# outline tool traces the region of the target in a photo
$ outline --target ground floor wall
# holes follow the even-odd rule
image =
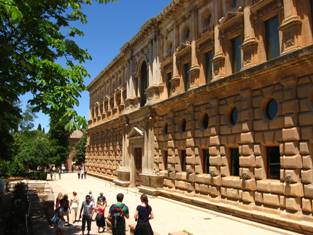
[[[112,177],[117,177],[117,170],[121,163],[122,151],[122,131],[118,128],[114,129],[108,128],[109,129],[104,128],[95,131],[89,134],[89,143],[86,150],[86,163],[85,165],[87,172],[93,174],[97,176]]]
[[[200,196],[204,196],[211,201],[228,203],[247,208],[251,207],[288,217],[312,219],[313,179],[312,163],[313,149],[313,85],[312,76],[282,79],[279,82],[264,83],[258,88],[245,88],[239,91],[233,88],[220,93],[213,98],[209,96],[199,104],[191,102],[189,106],[175,104],[176,109],[172,107],[167,107],[171,111],[157,118],[155,134],[155,166],[164,177],[163,187],[172,190],[193,193]],[[277,115],[271,119],[268,116],[270,111],[268,105],[274,101]]]
[[[120,185],[142,185],[170,192],[180,193],[182,197],[196,196],[209,202],[228,204],[240,210],[261,211],[294,220],[312,222],[313,206],[313,72],[304,74],[301,65],[255,75],[249,78],[241,77],[232,77],[225,80],[222,84],[202,87],[191,91],[181,96],[140,110],[94,128],[88,131],[90,140],[87,151],[87,169],[89,173],[110,178]],[[267,221],[272,220],[269,215]]]

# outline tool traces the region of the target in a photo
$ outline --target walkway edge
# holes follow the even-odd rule
[[[238,217],[252,221],[258,222],[275,227],[281,228],[296,232],[303,234],[309,235],[313,234],[313,223],[302,221],[297,221],[286,218],[282,218],[278,215],[268,213],[254,210],[247,211],[237,207],[232,209],[232,205],[219,202],[219,203],[212,202],[204,199],[189,196],[185,194],[181,194],[167,191],[162,189],[157,189],[146,187],[139,186],[139,192],[144,193],[155,196],[161,196],[181,202],[222,213],[229,215]]]

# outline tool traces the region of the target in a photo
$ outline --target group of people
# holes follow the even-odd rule
[[[59,167],[55,167],[54,165],[52,166],[51,167],[47,169],[45,167],[45,172],[49,173],[50,177],[50,180],[55,180],[56,178],[57,173],[58,175],[60,180],[61,178],[61,174],[64,173],[64,167],[63,165]]]
[[[78,179],[86,179],[87,173],[87,172],[84,166],[81,166],[77,168]]]
[[[107,222],[105,216],[105,209],[107,206],[107,202],[105,196],[101,192],[96,201],[95,201],[91,191],[85,197],[85,199],[81,205],[78,218],[82,220],[82,235],[85,235],[86,226],[87,224],[87,235],[89,235],[94,214],[96,214],[95,219],[99,234],[107,230]],[[69,225],[69,211],[72,210],[74,214],[74,219],[73,223],[77,222],[79,202],[76,192],[73,192],[73,197],[69,200],[67,195],[59,194],[56,200],[56,209],[51,221],[54,225],[56,229],[56,235],[63,235],[64,226]],[[113,235],[125,235],[126,227],[125,218],[129,219],[129,210],[127,205],[123,203],[124,196],[122,193],[118,193],[116,197],[117,202],[110,206],[107,220],[108,219],[111,225]],[[137,206],[134,216],[135,221],[137,221],[134,235],[153,235],[153,233],[149,220],[154,218],[152,208],[149,204],[147,195],[143,194],[140,196],[141,204]]]

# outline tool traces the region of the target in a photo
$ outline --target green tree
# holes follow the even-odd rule
[[[22,115],[22,119],[20,120],[19,127],[21,131],[29,131],[34,128],[34,124],[33,122],[37,117],[37,115],[33,112],[33,108],[29,103],[26,107],[26,108]]]
[[[43,130],[41,124],[38,124],[37,129],[38,131],[42,131]]]
[[[18,106],[17,102],[13,102],[9,104],[0,100],[0,159],[9,160],[10,160],[13,153],[12,150],[12,146],[14,142],[13,133],[15,131],[18,129],[18,125],[21,118],[19,106]],[[6,166],[6,163],[1,164]],[[1,61],[1,57],[0,55],[0,59]],[[0,89],[1,91],[1,86]]]
[[[0,123],[0,132],[1,138],[12,138],[12,130],[16,129],[16,126],[21,115],[21,110],[14,104],[19,100],[19,96],[27,92],[31,92],[33,97],[30,101],[35,111],[40,111],[51,116],[57,113],[62,113],[61,121],[67,120],[66,129],[74,129],[86,125],[84,118],[80,117],[74,109],[74,105],[78,105],[78,98],[85,87],[83,82],[88,73],[82,65],[85,61],[91,58],[87,51],[79,47],[75,41],[76,36],[83,36],[83,32],[73,26],[75,22],[86,23],[87,19],[82,10],[82,4],[92,4],[92,0],[56,0],[50,1],[28,0],[0,0]],[[1,151],[8,153],[0,156],[5,157],[9,156],[8,143],[4,144],[0,143]],[[110,0],[96,0],[102,3],[110,2]],[[64,61],[64,66],[59,65],[56,61]]]
[[[76,163],[80,164],[85,162],[86,147],[87,141],[87,137],[85,132],[84,135],[82,137],[77,143],[75,147],[76,151]]]
[[[55,158],[54,153],[53,147],[47,135],[41,131],[35,130],[33,131],[28,131],[17,133],[13,136],[15,137],[15,142],[17,146],[17,153],[14,157],[11,166],[10,173],[14,175],[20,175],[24,173],[28,169],[36,169],[38,165],[46,165],[50,163],[54,163]]]
[[[71,132],[67,129],[65,127],[69,120],[63,119],[60,120],[60,115],[55,115],[57,116],[52,116],[50,119],[50,125],[49,136],[50,140],[53,145],[54,151],[55,160],[58,165],[64,162],[67,158],[69,153],[68,146],[69,144],[68,139],[70,135]]]

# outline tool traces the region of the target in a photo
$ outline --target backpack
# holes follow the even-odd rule
[[[120,207],[116,205],[114,205],[114,209],[112,215],[112,227],[116,228],[120,225],[122,225],[121,222],[125,221],[124,220],[124,213],[123,209],[125,206],[125,204],[122,204],[122,207]],[[124,227],[124,222],[123,224]]]

